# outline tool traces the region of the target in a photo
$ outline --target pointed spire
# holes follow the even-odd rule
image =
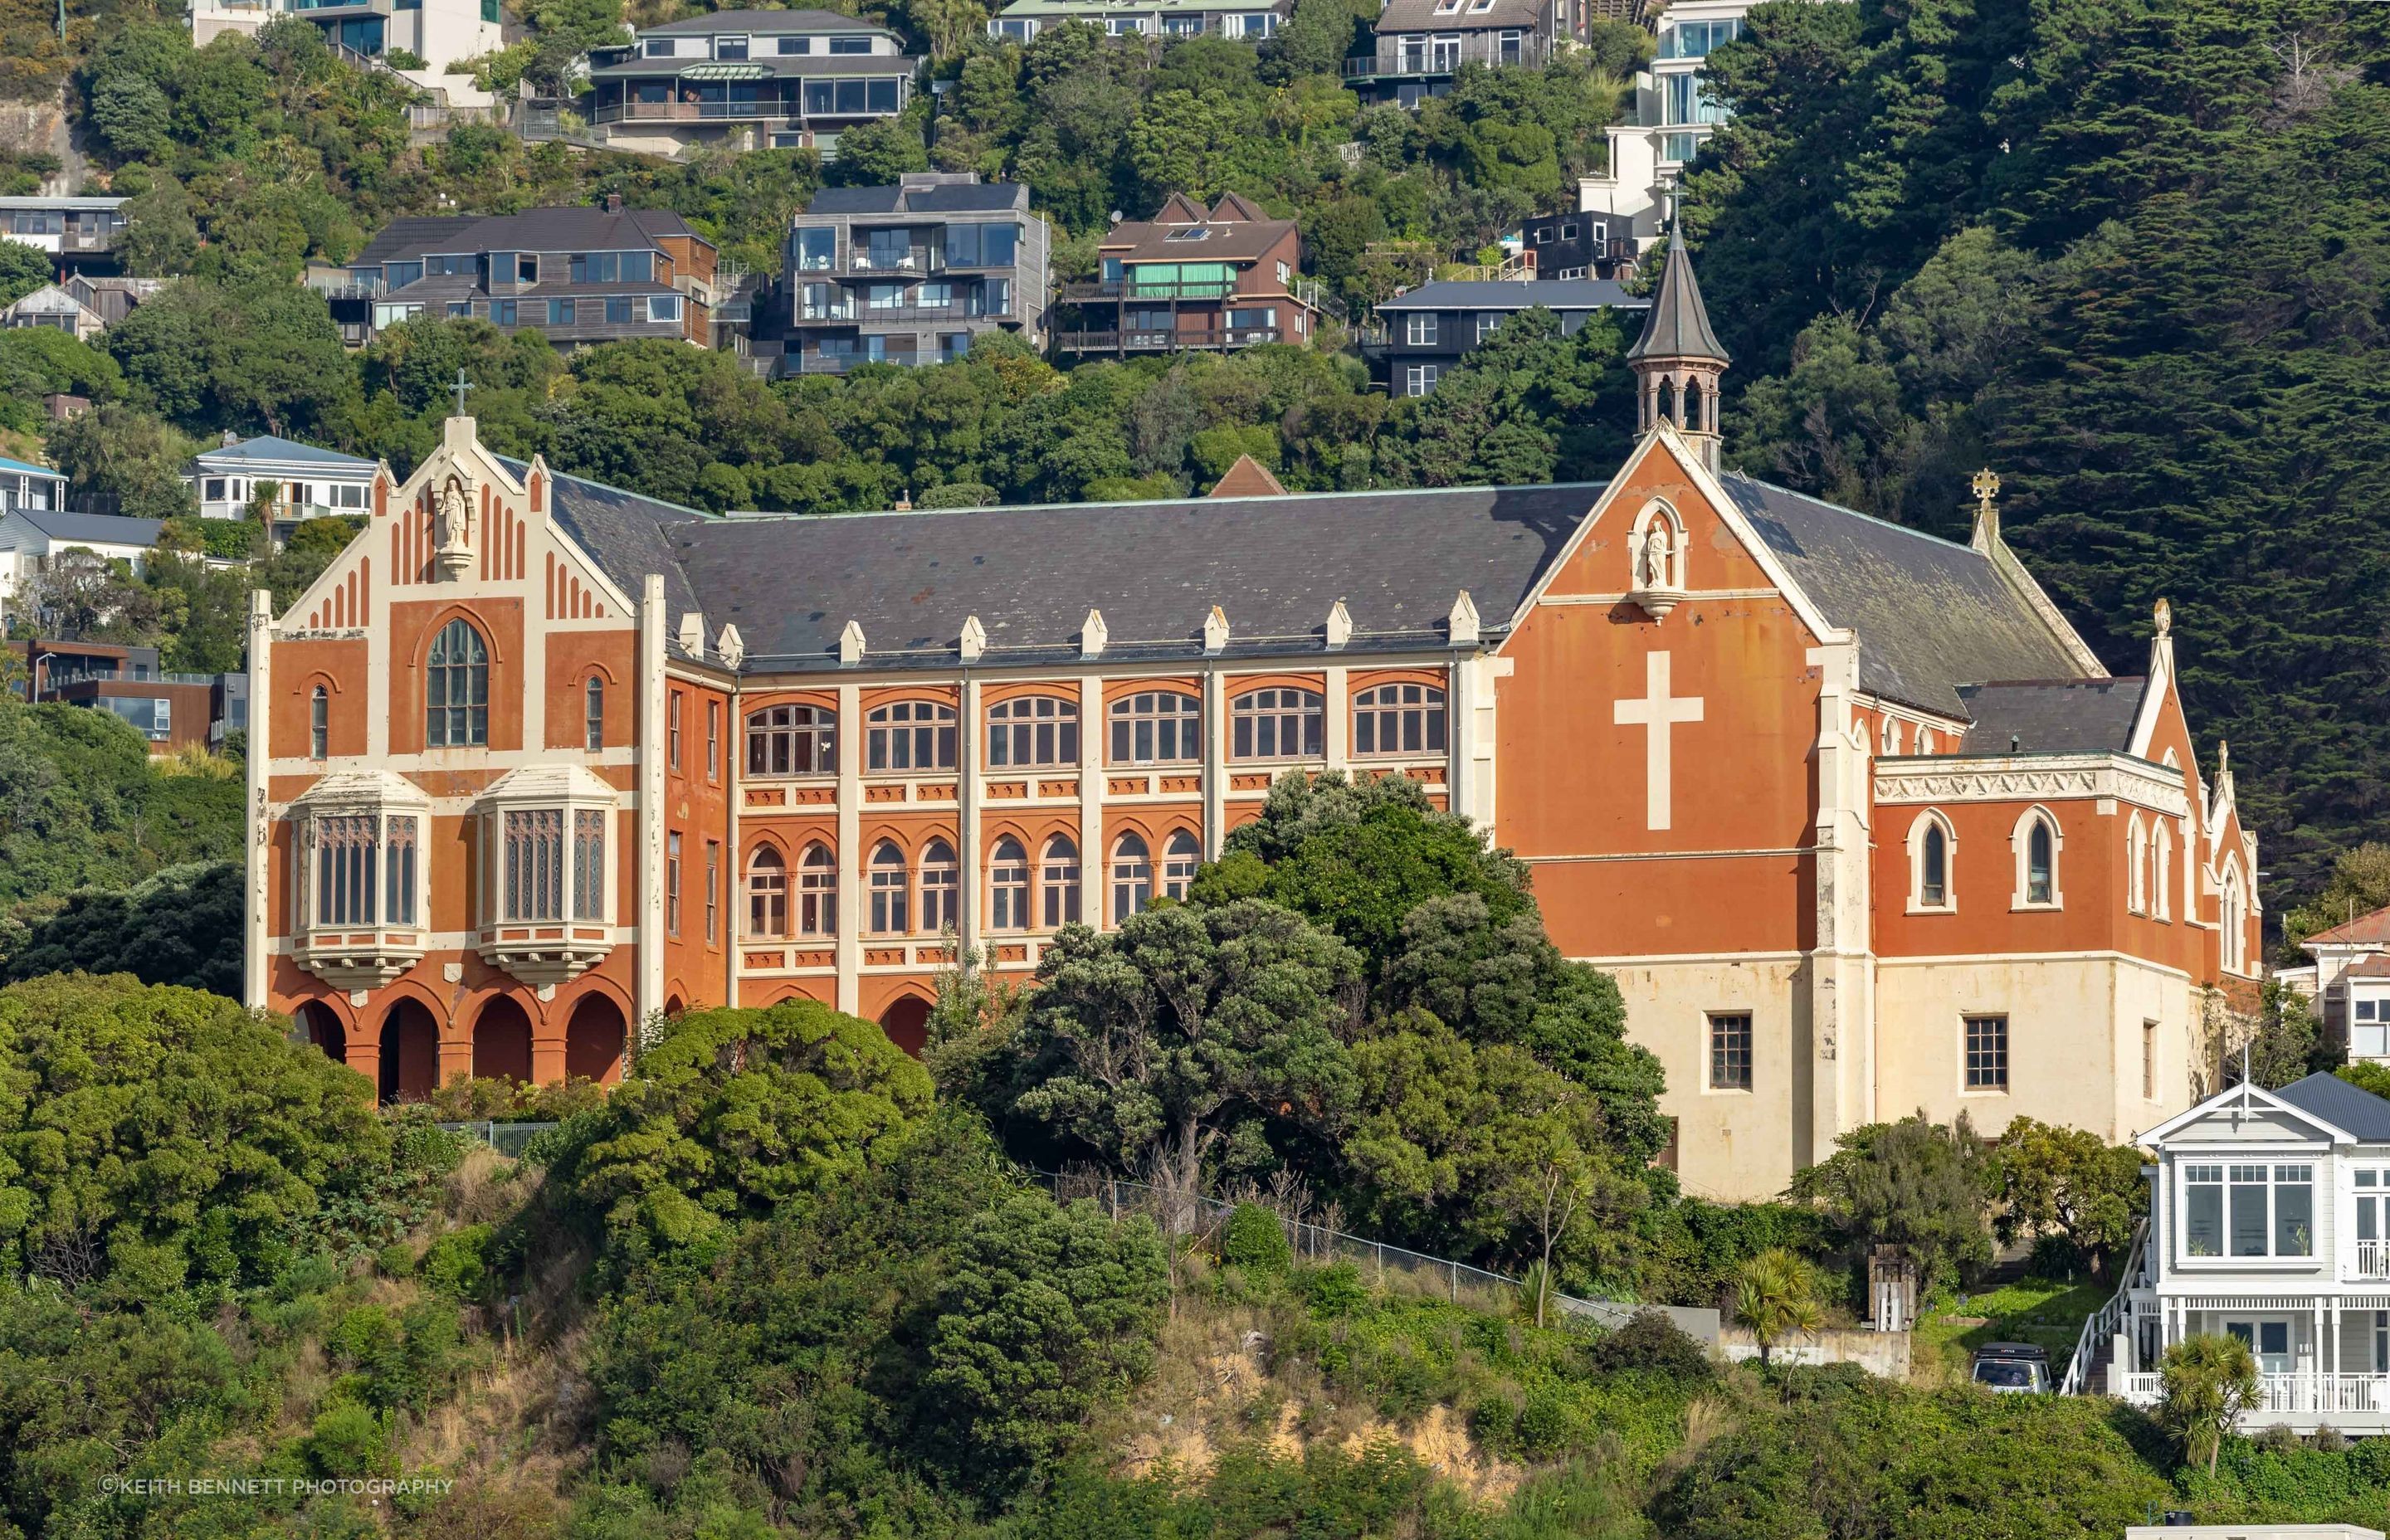
[[[1630,363],[1645,358],[1715,360],[1721,367],[1731,361],[1712,329],[1689,254],[1683,241],[1680,225],[1672,224],[1662,274],[1641,335],[1625,354]]]
[[[838,645],[841,662],[852,665],[861,661],[867,649],[865,635],[858,622],[851,619],[841,633]]]
[[[967,616],[960,632],[958,645],[961,661],[968,663],[977,661],[984,655],[989,636],[983,622],[975,613]]]

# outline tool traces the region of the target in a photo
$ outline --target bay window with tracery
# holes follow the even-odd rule
[[[418,845],[430,802],[418,788],[394,774],[373,770],[341,772],[324,777],[294,802],[294,961],[341,988],[370,987],[389,981],[423,955],[427,940],[420,928],[424,903]]]
[[[487,876],[479,904],[480,952],[484,960],[539,988],[574,977],[611,949],[610,858],[617,790],[582,764],[546,764],[512,770],[488,789],[478,804]]]

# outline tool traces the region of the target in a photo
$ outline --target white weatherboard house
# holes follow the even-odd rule
[[[2145,1240],[2127,1262],[2119,1295],[2088,1322],[2065,1383],[2080,1389],[2104,1357],[2110,1392],[2141,1405],[2160,1398],[2159,1363],[2165,1349],[2194,1334],[2233,1335],[2248,1342],[2259,1366],[2263,1393],[2242,1420],[2243,1431],[2283,1424],[2303,1434],[2328,1425],[2348,1434],[2390,1434],[2390,1102],[2329,1074],[2314,1074],[2273,1092],[2247,1084],[2229,1088],[2147,1132],[2139,1142],[2153,1150],[2152,1218]]]
[[[304,520],[333,515],[363,516],[370,506],[370,489],[379,463],[376,461],[270,435],[225,443],[198,455],[183,478],[194,487],[203,519],[239,519],[248,517],[251,501],[261,488],[271,489],[269,515],[279,534]]]

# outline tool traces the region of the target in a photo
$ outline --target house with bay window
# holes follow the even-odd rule
[[[1450,91],[1456,73],[1464,65],[1493,67],[1544,64],[1557,45],[1584,36],[1584,12],[1567,0],[1388,0],[1376,19],[1370,52],[1343,60],[1343,79],[1367,102],[1392,102],[1408,109]]]
[[[897,186],[824,188],[792,222],[784,265],[790,305],[788,373],[840,373],[867,363],[927,364],[961,358],[980,332],[1004,329],[1043,347],[1049,276],[1050,227],[1029,209],[1029,189],[1015,184],[983,185],[975,173],[903,173]]]
[[[1227,352],[1269,342],[1303,343],[1311,337],[1320,313],[1317,285],[1300,274],[1301,241],[1295,220],[1270,218],[1248,199],[1231,191],[1208,210],[1184,194],[1172,194],[1152,220],[1118,222],[1099,239],[1099,276],[1061,286],[1059,302],[1069,314],[1054,338],[1059,353],[1084,357],[1210,350]]]
[[[591,54],[589,119],[612,148],[671,155],[696,148],[734,149],[815,148],[832,157],[841,131],[857,124],[895,116],[908,105],[921,58],[907,54],[898,33],[871,22],[822,10],[721,10],[639,30],[628,48],[597,50]]]
[[[2350,917],[2345,923],[2306,937],[2299,945],[2314,960],[2306,968],[2282,970],[2283,982],[2310,999],[2328,1041],[2342,1046],[2351,1060],[2390,1064],[2390,907]]]
[[[661,210],[625,210],[619,196],[609,196],[603,206],[545,207],[510,214],[405,217],[383,228],[344,271],[311,274],[308,282],[325,293],[334,320],[350,344],[359,346],[390,327],[418,318],[481,318],[507,331],[536,330],[559,348],[622,340],[676,338],[705,347],[713,341],[713,313],[726,297],[717,286],[716,249],[676,213]]]
[[[2146,1406],[2158,1402],[2164,1352],[2192,1335],[2230,1335],[2248,1343],[2260,1371],[2261,1395],[2243,1419],[2243,1431],[2281,1424],[2305,1434],[2328,1425],[2348,1434],[2390,1433],[2390,1103],[2332,1075],[2316,1073],[2273,1092],[2249,1084],[2232,1086],[2147,1131],[2138,1141],[2152,1151],[2151,1221],[2127,1268],[2120,1293],[2088,1327],[2072,1382],[2094,1382],[2103,1363],[2109,1392]]]

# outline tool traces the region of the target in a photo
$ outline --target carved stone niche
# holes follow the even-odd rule
[[[1656,622],[1686,597],[1686,533],[1673,510],[1656,499],[1644,508],[1635,522],[1629,543],[1628,601],[1639,606]]]
[[[294,801],[289,816],[294,831],[292,886],[297,919],[291,954],[297,965],[350,995],[389,983],[423,957],[428,948],[427,880],[422,854],[428,844],[430,801],[413,782],[384,769],[342,770],[326,776]]]

